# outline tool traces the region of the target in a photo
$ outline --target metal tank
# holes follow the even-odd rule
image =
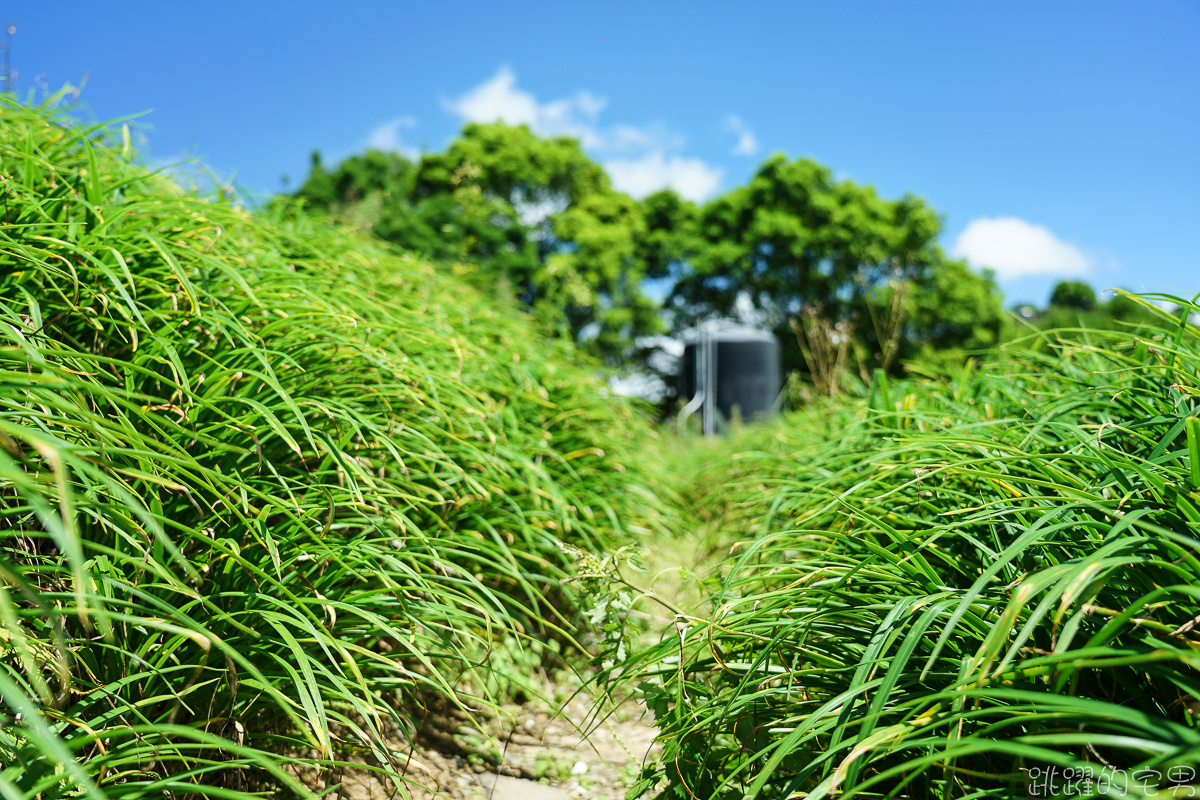
[[[748,420],[769,412],[777,400],[781,387],[780,349],[776,337],[770,332],[742,326],[718,326],[711,323],[686,338],[679,376],[681,396],[690,399],[678,417],[681,428],[690,414],[700,412],[705,435],[713,435],[720,420],[731,420],[736,406],[742,419]]]

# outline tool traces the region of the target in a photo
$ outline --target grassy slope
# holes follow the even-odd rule
[[[1015,349],[982,371],[876,388],[871,400],[810,412],[742,435],[721,458],[707,452],[691,491],[692,516],[743,541],[724,562],[709,602],[626,667],[652,672],[643,689],[663,728],[664,760],[649,779],[667,780],[666,797],[1023,797],[1051,792],[1031,784],[1052,765],[1125,777],[1112,792],[1136,797],[1141,768],[1178,778],[1199,774],[1200,636],[1190,628],[1200,611],[1200,428],[1194,419],[1200,361],[1195,332],[1167,318],[1143,337],[1115,333],[1072,345],[1061,355]]]
[[[527,323],[435,270],[307,219],[257,219],[227,202],[208,202],[139,167],[101,132],[83,130],[49,110],[6,104],[0,107],[0,457],[0,690],[6,715],[0,725],[0,792],[5,796],[227,794],[293,782],[282,767],[293,753],[328,763],[350,748],[373,749],[380,765],[392,763],[382,739],[387,729],[411,730],[423,696],[456,696],[465,673],[488,668],[490,648],[501,639],[574,635],[574,611],[560,582],[573,568],[559,541],[601,549],[657,522],[653,485],[633,455],[644,424],[626,405],[609,399],[567,349],[539,338]]]

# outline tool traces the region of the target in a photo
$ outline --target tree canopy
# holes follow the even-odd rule
[[[931,206],[916,196],[884,200],[869,186],[834,179],[829,169],[810,160],[773,156],[746,183],[700,206],[665,189],[638,200],[614,189],[608,175],[570,137],[539,138],[528,127],[470,123],[443,152],[424,155],[415,163],[396,153],[369,152],[349,158],[329,172],[315,155],[312,172],[297,196],[408,250],[474,271],[478,279],[510,294],[544,323],[613,364],[628,363],[638,351],[638,340],[671,327],[678,331],[710,317],[739,318],[772,327],[783,338],[786,367],[812,373],[813,336],[844,342],[849,362],[863,372],[878,366],[897,370],[906,359],[946,360],[997,342],[1004,317],[993,280],[947,258],[935,243],[941,222]],[[664,305],[647,295],[646,281],[658,279],[670,286]]]
[[[1064,281],[1054,285],[1048,307],[1041,310],[1018,306],[1018,316],[1024,319],[1033,330],[1053,330],[1057,338],[1064,339],[1084,336],[1088,330],[1119,330],[1154,324],[1161,320],[1158,316],[1137,301],[1121,293],[1113,294],[1106,299],[1098,298],[1095,289],[1085,282],[1075,281]]]
[[[849,181],[834,182],[828,169],[807,159],[792,161],[777,155],[765,162],[748,183],[714,200],[702,210],[700,225],[705,245],[692,258],[692,268],[679,279],[670,304],[686,318],[715,312],[730,315],[741,297],[772,319],[799,313],[804,305],[841,306],[898,269],[907,274],[936,259],[932,242],[939,228],[937,216],[921,200],[909,197],[891,202],[878,198],[870,187],[861,187]]]
[[[1003,316],[999,292],[990,276],[973,273],[964,264],[947,259],[936,243],[941,220],[922,199],[909,195],[896,200],[881,199],[871,187],[834,179],[829,169],[808,159],[789,160],[780,154],[766,161],[748,183],[695,210],[693,220],[678,220],[687,213],[680,209],[671,221],[679,232],[672,255],[682,264],[666,306],[675,314],[675,327],[686,327],[708,316],[747,317],[775,329],[785,343],[786,366],[812,372],[814,337],[832,337],[846,347],[849,362],[863,371],[942,351],[961,357],[966,350],[986,347],[998,341]],[[790,323],[799,317],[811,322],[798,327]]]
[[[1096,294],[1093,288],[1087,283],[1076,281],[1063,281],[1055,285],[1050,298],[1050,305],[1065,308],[1072,308],[1084,311],[1092,311],[1096,305]]]
[[[642,286],[647,273],[642,204],[613,188],[606,172],[583,153],[577,141],[568,137],[540,138],[523,125],[469,124],[444,152],[425,155],[415,164],[398,154],[373,151],[344,160],[333,173],[325,173],[318,159],[297,196],[368,228],[380,237],[434,259],[474,265],[485,281],[504,286],[540,320],[613,364],[629,358],[637,338],[663,331],[657,305],[644,294]]]

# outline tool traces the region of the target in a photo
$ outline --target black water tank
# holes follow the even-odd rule
[[[738,407],[741,418],[745,420],[770,411],[778,397],[781,387],[780,347],[776,338],[771,332],[739,327],[713,331],[709,334],[712,338],[715,351],[717,409],[726,420],[731,419],[734,406]],[[696,395],[696,355],[699,348],[699,338],[694,338],[686,342],[679,375],[681,396],[685,403]]]

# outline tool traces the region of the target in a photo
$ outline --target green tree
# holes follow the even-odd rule
[[[775,329],[784,343],[785,367],[812,372],[820,338],[853,339],[853,357],[864,374],[875,366],[895,367],[902,359],[937,349],[960,351],[996,341],[1002,312],[992,277],[976,275],[960,263],[948,261],[935,242],[941,224],[935,212],[919,197],[882,200],[871,187],[834,179],[829,169],[805,158],[792,161],[779,154],[766,161],[746,185],[712,201],[699,212],[698,236],[681,246],[688,252],[686,266],[667,302],[677,327],[686,327],[705,317],[744,317],[747,304],[752,318]]]
[[[881,199],[870,186],[835,180],[828,169],[809,160],[768,159],[748,183],[700,207],[667,189],[637,201],[615,190],[603,169],[585,155],[574,138],[538,138],[526,126],[468,124],[447,149],[412,162],[399,155],[372,151],[346,160],[329,172],[315,155],[311,174],[296,196],[408,250],[453,266],[512,296],[548,326],[614,364],[645,361],[638,339],[664,330],[662,309],[646,293],[647,280],[669,288],[665,317],[679,330],[705,318],[747,316],[776,330],[783,340],[786,366],[812,372],[811,352],[823,347],[816,339],[832,339],[863,375],[876,366],[895,369],[906,359],[960,358],[963,352],[995,343],[1002,319],[995,283],[946,258],[935,243],[940,224],[936,213],[920,198]]]
[[[990,273],[977,274],[963,262],[944,260],[932,264],[922,279],[914,282],[908,298],[905,337],[902,341],[902,361],[948,366],[961,363],[972,353],[978,353],[1001,343],[1011,323],[1011,316],[1002,310],[1002,295]]]
[[[398,155],[371,153],[346,160],[330,175],[315,159],[311,175],[296,195],[405,248],[437,260],[474,265],[483,281],[507,288],[544,323],[614,364],[632,357],[637,338],[663,330],[657,307],[642,291],[650,248],[644,240],[647,230],[642,205],[614,189],[605,171],[583,153],[577,141],[568,137],[540,138],[524,126],[469,123],[444,152],[426,155],[415,165]]]
[[[331,172],[325,169],[319,152],[314,152],[309,176],[294,196],[310,207],[321,208],[354,227],[368,230],[404,249],[432,258],[454,257],[455,251],[447,237],[435,227],[435,216],[429,207],[419,209],[412,200],[419,165],[396,153],[370,150],[363,154],[347,157]]]
[[[1055,285],[1050,298],[1050,305],[1065,308],[1072,308],[1090,312],[1096,305],[1096,294],[1093,288],[1087,283],[1076,281],[1062,281]]]
[[[1123,294],[1115,294],[1108,300],[1099,300],[1093,288],[1087,282],[1059,282],[1053,289],[1048,307],[1037,315],[1029,324],[1036,330],[1054,330],[1056,338],[1075,338],[1085,335],[1087,330],[1117,330],[1146,325],[1156,322],[1156,315],[1134,300]]]
[[[651,194],[644,198],[641,203],[646,228],[638,243],[639,257],[645,266],[646,278],[654,280],[672,279],[677,280],[683,276],[688,262],[701,249],[700,210],[695,203],[681,198],[674,190],[666,189]]]

